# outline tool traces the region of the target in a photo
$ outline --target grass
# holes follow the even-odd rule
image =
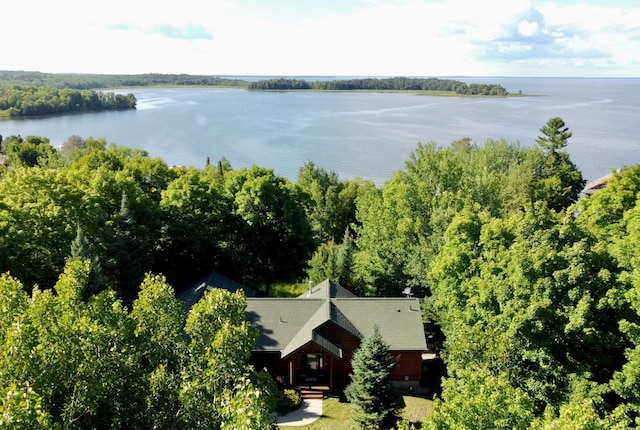
[[[297,297],[304,293],[308,291],[308,283],[296,283],[276,282],[271,285],[271,297]]]
[[[401,412],[401,417],[413,424],[418,425],[422,422],[427,415],[431,413],[433,404],[431,400],[422,397],[410,396],[403,396],[405,403],[405,408]]]
[[[309,425],[296,427],[296,429],[307,430],[349,430],[353,428],[353,423],[349,404],[344,402],[340,402],[338,398],[330,397],[323,400],[323,415],[317,420]],[[405,403],[405,408],[402,409],[400,414],[401,418],[406,419],[415,425],[419,428],[421,421],[432,411],[432,401],[424,398],[412,396],[403,396]],[[286,426],[282,426],[281,429],[288,429],[293,427]]]

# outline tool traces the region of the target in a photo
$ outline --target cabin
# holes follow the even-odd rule
[[[326,280],[296,298],[256,298],[256,291],[216,273],[211,273],[176,295],[183,303],[183,311],[185,315],[206,292],[214,288],[221,288],[233,292],[242,290],[247,298],[246,318],[260,333],[252,352],[251,361],[258,369],[267,369],[281,385],[295,387],[303,391],[341,393],[350,381],[351,359],[363,339],[371,334],[376,324],[391,354],[398,360],[398,366],[390,378],[392,383],[402,390],[418,392],[422,391],[426,376],[424,370],[429,357],[419,300],[411,297],[385,298],[359,298],[335,282]]]
[[[296,298],[248,298],[246,315],[249,322],[259,330],[259,337],[252,353],[252,362],[259,368],[266,368],[283,385],[340,393],[350,381],[351,359],[365,337],[371,334],[376,324],[391,354],[398,359],[398,366],[389,379],[393,384],[408,391],[419,390],[422,370],[423,354],[427,352],[427,348],[419,300],[411,297],[391,298],[359,298],[332,281],[326,280]]]

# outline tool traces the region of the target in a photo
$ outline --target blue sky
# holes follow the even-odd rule
[[[640,77],[640,0],[227,0],[185,0],[168,2],[140,0],[112,0],[102,3],[79,0],[22,0],[10,2],[2,8],[3,43],[0,53],[0,70],[35,70],[44,72],[111,73],[178,73],[220,75],[300,75],[431,76],[566,76],[589,77]]]

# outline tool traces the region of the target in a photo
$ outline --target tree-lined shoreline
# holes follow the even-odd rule
[[[512,96],[503,86],[495,84],[467,84],[461,81],[452,79],[407,77],[342,79],[308,81],[294,78],[272,78],[253,81],[212,76],[177,74],[104,75],[88,74],[57,74],[21,71],[0,71],[0,119],[14,117],[37,116],[84,112],[93,112],[111,110],[135,109],[137,100],[133,94],[120,94],[104,91],[114,89],[152,87],[166,88],[171,87],[196,87],[233,88],[257,91],[307,91],[330,92],[346,91],[361,92],[407,92],[421,95],[467,97],[503,97]]]
[[[192,339],[181,338],[183,321],[170,284],[179,289],[213,270],[269,295],[274,281],[317,282],[330,278],[357,295],[400,297],[408,286],[420,300],[429,344],[435,345],[446,363],[448,376],[433,411],[423,420],[422,429],[475,428],[519,428],[533,430],[563,428],[576,420],[596,429],[621,429],[637,426],[640,415],[640,299],[640,199],[640,166],[631,166],[613,174],[606,187],[587,199],[580,196],[585,181],[565,150],[572,133],[561,118],[555,117],[543,125],[533,147],[491,139],[480,145],[463,138],[443,148],[435,143],[419,144],[402,169],[380,188],[362,179],[344,180],[309,161],[300,167],[295,183],[263,167],[234,169],[225,158],[201,168],[173,167],[143,151],[109,144],[105,140],[72,136],[58,149],[42,136],[0,138],[7,165],[0,165],[0,274],[0,372],[0,396],[6,417],[84,428],[112,426],[215,428],[221,421],[236,420],[240,405],[251,410],[265,429],[274,394],[269,390],[256,397],[262,378],[247,362],[255,333],[242,322],[243,298],[220,293],[196,307],[184,330]],[[16,394],[32,401],[26,405],[17,401]],[[235,363],[226,370],[218,363]]]

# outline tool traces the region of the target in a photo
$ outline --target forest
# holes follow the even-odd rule
[[[56,74],[26,71],[0,71],[0,119],[14,117],[62,114],[67,113],[130,109],[135,109],[137,101],[133,93],[123,94],[101,91],[96,89],[156,86],[203,86],[226,87],[255,90],[299,90],[338,91],[354,90],[375,91],[379,90],[392,91],[442,91],[460,95],[505,96],[509,94],[502,86],[494,84],[470,84],[450,79],[402,77],[320,81],[308,82],[304,80],[279,78],[250,82],[245,80],[210,76],[179,74],[104,75],[90,74]]]
[[[49,428],[267,428],[277,395],[271,380],[247,362],[256,332],[244,322],[243,296],[220,292],[201,301],[185,318],[173,292],[213,270],[270,295],[274,282],[318,282],[329,277],[360,296],[400,296],[407,286],[420,298],[430,344],[435,344],[448,369],[432,411],[422,422],[423,429],[632,429],[640,423],[640,253],[637,246],[640,229],[640,166],[627,166],[611,178],[605,188],[588,198],[580,197],[585,181],[565,150],[572,133],[561,118],[551,118],[527,146],[494,139],[479,144],[465,138],[445,146],[420,142],[402,168],[380,188],[363,179],[344,180],[310,161],[301,166],[295,182],[279,176],[267,167],[234,169],[226,159],[200,167],[172,167],[140,150],[118,146],[99,138],[72,136],[57,150],[42,136],[0,138],[6,161],[0,168],[0,274],[0,379],[3,428],[24,428],[24,422]]]
[[[11,117],[45,115],[62,114],[67,113],[131,109],[135,109],[137,101],[133,94],[116,94],[112,92],[105,92],[90,90],[78,90],[67,88],[59,89],[55,87],[45,86],[0,85],[0,117]]]
[[[243,79],[201,75],[173,74],[106,75],[88,74],[56,74],[26,71],[0,71],[0,86],[14,87],[18,86],[31,87],[50,87],[60,89],[73,89],[80,90],[156,86],[203,86],[226,87],[255,90],[302,90],[335,91],[360,90],[371,91],[385,90],[392,91],[442,91],[462,95],[507,96],[509,92],[499,84],[467,84],[461,81],[451,79],[406,77],[317,80],[311,81],[283,77],[250,81]]]
[[[161,74],[157,73],[139,74],[108,74],[46,73],[30,71],[0,71],[0,84],[8,86],[13,86],[17,85],[54,87],[60,89],[67,88],[81,90],[130,87],[182,85],[195,86],[208,86],[245,87],[249,82],[239,79],[233,79],[214,76],[179,74]]]
[[[321,80],[310,82],[299,79],[288,79],[282,78],[256,81],[249,84],[248,89],[253,90],[307,90],[330,91],[349,91],[354,90],[377,91],[442,91],[462,95],[505,96],[509,94],[505,88],[496,84],[467,84],[463,82],[450,79],[393,77],[395,78],[373,78],[342,80],[331,80],[327,81]]]

